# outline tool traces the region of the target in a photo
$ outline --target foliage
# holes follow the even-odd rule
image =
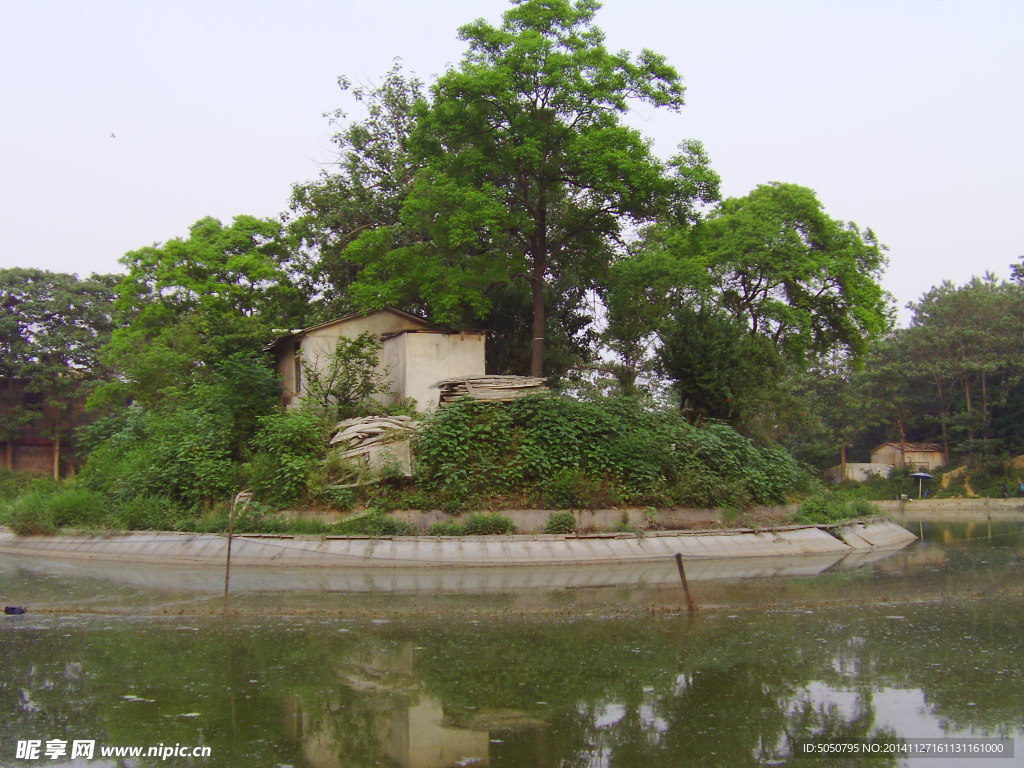
[[[467,516],[464,525],[464,534],[469,535],[505,535],[517,533],[517,527],[511,519],[504,515],[497,513],[484,513],[474,512]]]
[[[322,462],[328,441],[330,425],[317,410],[293,409],[266,415],[259,420],[260,429],[251,442],[254,452],[248,467],[249,484],[259,499],[278,507],[289,505],[309,496],[311,481]]]
[[[987,276],[956,287],[946,281],[928,292],[911,307],[913,315],[910,327],[896,330],[874,344],[858,369],[847,360],[831,366],[821,366],[801,382],[808,411],[817,413],[829,432],[834,449],[847,444],[858,449],[864,461],[870,447],[885,440],[939,443],[950,458],[976,459],[1024,450],[1024,434],[1019,417],[1024,389],[1024,353],[1019,340],[1024,337],[1024,287]],[[834,454],[822,457],[821,463],[836,463]],[[793,435],[793,443],[807,433]]]
[[[5,525],[18,535],[51,535],[57,530],[45,502],[49,495],[39,491],[24,493],[3,511]]]
[[[317,360],[304,361],[303,371],[304,383],[304,403],[316,408],[327,418],[338,420],[366,414],[369,401],[374,395],[388,392],[386,373],[379,370],[379,354],[382,346],[376,335],[366,331],[353,339],[340,336],[335,349],[324,364]]]
[[[206,379],[182,388],[165,392],[162,401],[149,407],[139,403],[115,412],[95,425],[85,437],[92,450],[79,478],[83,485],[120,501],[136,497],[166,497],[188,508],[229,497],[240,485],[238,461],[246,454],[248,438],[263,424],[261,418],[276,406],[278,387],[276,379],[266,366],[251,358],[235,356],[221,362],[205,374]]]
[[[804,483],[804,475],[791,458],[781,449],[757,446],[724,424],[712,423],[699,427],[689,424],[674,410],[657,408],[632,399],[613,398],[584,401],[555,396],[539,396],[499,405],[468,400],[456,402],[432,415],[416,441],[418,483],[445,508],[485,503],[488,498],[528,492],[538,486],[544,487],[562,472],[574,484],[584,478],[591,488],[614,489],[617,503],[647,503],[649,499],[682,505],[708,506],[779,502]]]
[[[427,529],[427,534],[433,536],[497,535],[509,535],[517,533],[518,529],[512,520],[506,516],[496,513],[482,513],[476,512],[467,516],[464,522],[453,520],[434,523]]]
[[[920,301],[911,305],[914,315],[911,325],[903,335],[908,358],[920,376],[930,396],[929,420],[938,425],[944,445],[959,437],[966,452],[974,452],[972,444],[977,440],[1007,439],[1007,443],[1024,446],[1019,430],[996,436],[992,428],[992,409],[1004,405],[1024,379],[1024,287],[985,275],[958,287],[946,281],[926,293]],[[988,450],[999,450],[1000,443],[995,441]]]
[[[644,230],[642,240],[614,265],[604,297],[609,323],[602,337],[622,361],[616,374],[628,392],[636,375],[651,371],[654,354],[662,372],[683,389],[679,395],[693,404],[694,416],[713,415],[752,430],[744,415],[787,408],[773,398],[786,393],[772,385],[790,366],[796,373],[830,355],[860,356],[891,324],[888,300],[878,281],[886,259],[872,232],[828,217],[812,190],[790,184],[761,185],[745,197],[725,200],[703,217],[677,222],[661,222]],[[773,414],[777,422],[786,414]]]
[[[161,401],[167,389],[178,390],[204,378],[221,362],[234,356],[258,356],[277,328],[288,328],[300,324],[307,307],[306,293],[293,277],[294,254],[277,221],[238,215],[228,227],[210,216],[191,225],[187,239],[175,238],[167,242],[127,253],[122,260],[128,271],[118,284],[116,305],[121,322],[103,356],[122,376],[103,389],[96,402],[120,403],[129,398],[150,406]]]
[[[53,273],[35,269],[0,269],[0,441],[20,437],[24,427],[31,423],[35,431],[59,441],[63,440],[80,421],[81,405],[105,372],[98,359],[100,348],[109,340],[113,325],[111,305],[115,275],[93,275],[83,280],[72,274]]]
[[[769,339],[786,358],[797,359],[839,348],[861,355],[869,342],[890,326],[888,299],[877,281],[886,260],[873,232],[828,217],[812,190],[792,184],[762,184],[745,197],[725,199],[697,234],[703,262],[710,271],[711,287],[723,307],[746,326],[751,334]]]
[[[465,526],[455,521],[443,521],[432,524],[427,530],[427,534],[433,536],[461,536],[465,534]]]
[[[600,496],[603,490],[600,483],[590,478],[577,467],[560,469],[552,473],[550,477],[542,483],[543,503],[558,508],[582,507],[594,503]]]
[[[674,110],[683,105],[680,76],[659,55],[644,50],[635,60],[625,53],[612,54],[604,46],[604,34],[592,24],[597,5],[590,0],[552,3],[541,0],[523,0],[506,12],[500,28],[479,20],[459,29],[469,48],[460,66],[441,76],[431,88],[431,100],[419,103],[409,145],[418,173],[401,209],[400,223],[364,232],[345,252],[361,269],[351,294],[359,306],[407,305],[414,295],[440,321],[452,321],[467,310],[479,318],[490,312],[494,288],[525,279],[530,289],[530,325],[519,332],[532,334],[531,372],[542,376],[547,310],[553,302],[550,290],[558,275],[571,275],[571,282],[583,289],[594,285],[629,223],[644,222],[671,210],[682,216],[703,188],[687,154],[666,164],[653,157],[648,142],[620,121],[631,99]]]
[[[684,306],[676,310],[658,353],[660,368],[669,378],[679,398],[681,410],[692,420],[717,419],[734,424],[758,408],[760,394],[781,372],[783,361],[764,338],[750,335],[737,320],[723,312],[706,307],[698,309]]]
[[[792,518],[793,522],[811,524],[825,524],[854,519],[860,519],[878,516],[879,512],[878,508],[865,499],[857,498],[849,499],[837,494],[825,492],[813,495],[802,502],[797,513]]]
[[[40,491],[51,492],[61,487],[60,481],[47,477],[41,477],[33,474],[22,472],[16,472],[0,467],[0,504],[7,503],[13,500],[22,494],[32,491]]]
[[[545,524],[544,532],[550,534],[566,534],[575,533],[578,529],[578,523],[574,514],[567,510],[560,510],[552,512]]]
[[[65,488],[29,491],[16,498],[5,511],[6,524],[19,535],[36,535],[52,533],[60,528],[71,527],[88,528],[109,526],[110,505],[108,499],[102,495],[81,487],[70,486]]]

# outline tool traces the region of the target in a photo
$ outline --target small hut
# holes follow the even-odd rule
[[[881,444],[871,451],[871,464],[884,464],[896,467],[906,467],[916,471],[930,472],[946,465],[945,453],[940,445],[931,443],[924,443],[892,441]]]

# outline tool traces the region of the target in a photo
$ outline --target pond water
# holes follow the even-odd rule
[[[648,583],[436,595],[367,591],[361,594],[243,593],[233,596],[230,616],[219,616],[220,597],[180,588],[165,590],[68,571],[50,575],[6,561],[0,569],[0,600],[29,607],[25,615],[0,617],[0,766],[290,766],[294,768],[500,766],[913,766],[1024,766],[1024,523],[911,523],[907,526],[925,539],[907,550],[854,567],[832,567],[814,575],[711,579],[691,585],[700,610],[688,615],[678,582],[652,578]],[[1015,739],[1013,757],[803,757],[797,753],[802,739],[861,744],[942,737]],[[103,757],[102,747],[178,749],[209,748],[208,757]],[[94,743],[93,759],[70,757],[75,740]],[[28,739],[40,741],[38,761],[18,757]]]

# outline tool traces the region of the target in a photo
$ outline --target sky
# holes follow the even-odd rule
[[[317,176],[334,158],[326,112],[356,106],[336,85],[342,74],[358,85],[378,84],[397,56],[406,70],[427,81],[458,64],[466,45],[457,36],[458,27],[480,16],[498,24],[507,0],[287,0],[47,0],[39,2],[0,0],[5,21],[0,36],[0,91],[4,115],[0,146],[0,268],[16,266],[79,273],[123,271],[117,260],[129,250],[187,235],[189,225],[205,215],[228,221],[240,214],[276,217],[287,209],[291,185]],[[728,196],[742,196],[759,184],[777,181],[812,187],[832,217],[871,228],[890,251],[883,285],[902,307],[945,279],[960,284],[989,270],[1004,279],[1024,247],[1024,1],[1005,0],[606,0],[595,18],[612,50],[649,48],[664,55],[685,79],[687,105],[677,114],[642,105],[628,117],[664,158],[689,137],[702,140]]]

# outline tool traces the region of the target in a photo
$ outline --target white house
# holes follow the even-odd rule
[[[404,311],[390,308],[365,314],[353,314],[283,335],[269,346],[275,357],[275,367],[283,382],[283,398],[286,405],[295,405],[305,393],[303,372],[311,366],[320,370],[326,365],[340,337],[353,339],[367,331],[381,340],[380,368],[385,374],[391,390],[379,398],[386,404],[394,404],[408,398],[414,400],[419,410],[429,410],[437,406],[439,394],[431,385],[443,379],[464,376],[480,376],[485,374],[485,330],[454,330],[431,327],[427,321]]]

